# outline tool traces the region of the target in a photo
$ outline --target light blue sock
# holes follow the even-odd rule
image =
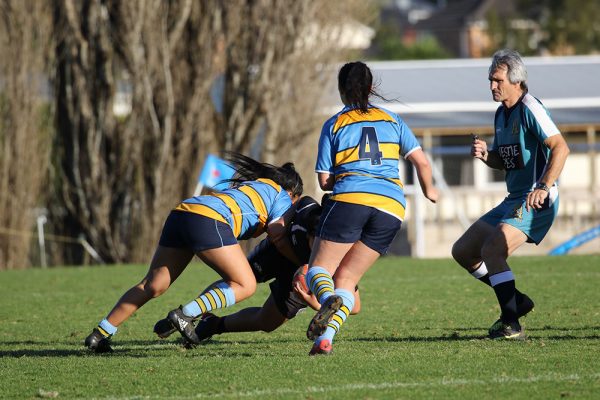
[[[306,283],[311,292],[314,293],[320,304],[323,304],[327,298],[334,294],[334,283],[330,274],[325,268],[314,266],[309,268],[305,277]]]
[[[117,327],[113,326],[105,317],[98,325],[98,327],[101,333],[106,337],[108,337],[114,335],[117,331]]]
[[[343,303],[339,310],[335,313],[332,319],[329,323],[325,331],[325,332],[314,342],[318,344],[321,340],[326,339],[330,340],[331,343],[333,343],[333,339],[339,330],[341,326],[347,318],[354,306],[354,294],[347,290],[337,288],[339,289],[335,289],[335,294],[341,297],[343,301]]]
[[[182,309],[184,315],[194,318],[212,310],[228,307],[235,304],[235,295],[233,289],[225,282],[220,282],[212,287],[211,289],[206,291],[193,301],[185,305]]]

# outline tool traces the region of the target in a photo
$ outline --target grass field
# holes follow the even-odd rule
[[[380,260],[361,281],[363,312],[348,319],[334,344],[334,356],[308,357],[311,344],[305,337],[305,329],[313,313],[305,312],[274,333],[227,334],[215,337],[205,345],[189,350],[183,349],[175,337],[159,341],[152,332],[153,323],[173,307],[188,301],[216,275],[201,264],[192,264],[165,295],[149,303],[121,327],[114,339],[115,353],[94,356],[83,349],[83,339],[123,293],[145,273],[146,265],[81,268],[58,268],[0,272],[0,398],[21,398],[174,399],[197,398],[373,399],[522,398],[600,398],[600,256],[569,256],[565,257],[526,257],[510,259],[520,288],[537,302],[535,311],[522,321],[530,339],[523,342],[500,342],[483,339],[489,325],[499,316],[493,291],[466,274],[450,260],[419,260],[391,257]],[[254,297],[235,307],[262,304],[268,293],[268,285],[262,285]]]

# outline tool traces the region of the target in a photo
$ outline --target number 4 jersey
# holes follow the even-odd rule
[[[412,152],[421,148],[410,128],[396,114],[382,108],[370,106],[368,113],[363,113],[359,110],[347,107],[326,121],[322,129],[319,143],[317,163],[315,168],[316,172],[334,174],[335,183],[331,200],[339,201],[370,206],[403,220],[406,206],[402,183],[399,177],[399,164],[401,156],[405,158]]]
[[[509,110],[501,105],[496,112],[495,121],[495,134],[492,149],[497,151],[503,162],[506,173],[505,179],[510,198],[519,197],[531,191],[545,172],[550,152],[549,148],[544,144],[544,140],[553,135],[561,133],[551,119],[547,111],[538,99],[527,93]]]

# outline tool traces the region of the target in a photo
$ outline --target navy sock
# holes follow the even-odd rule
[[[514,276],[513,276],[512,271],[505,271],[498,274],[492,275],[490,278],[491,283],[494,290],[501,309],[502,317],[503,323],[518,322],[517,309],[517,299]]]

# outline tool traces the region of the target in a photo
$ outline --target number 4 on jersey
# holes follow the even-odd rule
[[[363,127],[360,141],[359,146],[359,159],[362,160],[366,159],[370,159],[372,165],[382,165],[382,153],[379,149],[379,144],[375,129],[374,127]]]

